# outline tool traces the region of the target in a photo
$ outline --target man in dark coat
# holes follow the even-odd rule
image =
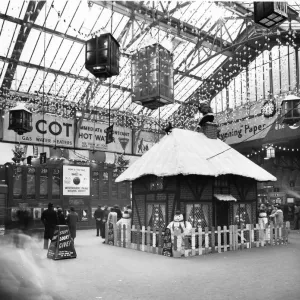
[[[70,234],[72,239],[74,240],[76,237],[76,232],[78,219],[78,215],[75,211],[74,207],[70,207],[70,212],[67,217],[67,224],[69,227]]]
[[[54,233],[56,225],[58,225],[58,221],[57,214],[54,210],[53,208],[53,204],[51,203],[48,204],[48,209],[44,210],[41,216],[41,220],[43,223],[45,227],[44,238],[44,249],[48,249],[49,241],[49,239],[52,240]]]
[[[104,217],[104,210],[102,210],[100,204],[97,209],[94,213],[94,217],[96,221],[96,230],[97,228],[96,236],[99,236],[99,231],[102,237],[102,235],[101,224]]]
[[[57,210],[58,222],[59,225],[66,225],[66,220],[64,215],[63,212],[62,208],[59,207]]]

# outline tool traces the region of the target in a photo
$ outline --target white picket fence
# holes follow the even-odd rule
[[[192,229],[190,235],[182,238],[180,230],[175,229],[172,239],[172,252],[174,257],[184,257],[208,254],[211,253],[217,253],[247,249],[257,247],[283,245],[288,243],[288,237],[290,229],[290,222],[286,222],[281,226],[266,225],[266,228],[261,228],[258,224],[254,225],[250,224],[240,228],[236,225],[224,226],[222,229],[219,225],[217,228],[212,227],[210,231],[208,227],[203,230],[201,227]],[[136,226],[129,227],[113,224],[111,231],[106,224],[106,244],[162,255],[168,255],[164,250],[164,232],[160,229],[154,229]]]

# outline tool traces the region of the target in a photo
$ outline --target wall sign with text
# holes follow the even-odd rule
[[[32,131],[19,136],[12,130],[8,130],[9,116],[7,112],[4,119],[3,138],[6,142],[7,141],[26,143],[33,144],[54,145],[55,144],[59,147],[74,147],[74,121],[72,120],[60,118],[45,114],[44,116],[41,114],[32,114]]]
[[[81,196],[89,196],[90,194],[90,167],[74,166],[64,165],[63,168],[63,195],[68,196],[72,195]]]
[[[132,129],[117,126],[113,126],[113,135],[112,142],[106,145],[106,131],[108,127],[107,124],[104,124],[87,121],[83,121],[81,126],[79,135],[76,141],[76,146],[82,149],[95,150],[116,152],[125,153],[131,154],[132,140]]]

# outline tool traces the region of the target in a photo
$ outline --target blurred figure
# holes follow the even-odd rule
[[[96,236],[99,236],[99,233],[101,233],[101,225],[104,214],[104,212],[101,208],[101,205],[98,205],[98,207],[94,213],[94,217],[96,221]],[[102,234],[101,235],[102,237]]]
[[[105,225],[108,219],[109,212],[108,207],[106,204],[104,207],[103,214],[103,218],[100,225],[100,233],[102,238],[105,239]]]
[[[268,215],[269,219],[269,223],[271,223],[271,221],[274,225],[274,217],[272,216],[276,211],[276,209],[274,205],[273,204],[269,206],[269,213]]]
[[[300,208],[296,203],[294,206],[294,230],[298,230],[299,228],[299,220]]]
[[[74,242],[74,240],[76,237],[76,232],[78,219],[78,215],[75,211],[74,207],[70,207],[70,212],[67,217],[67,224],[69,227],[71,238],[72,238]]]
[[[267,210],[265,204],[262,203],[259,208],[258,215],[258,222],[261,228],[265,228],[265,225],[268,224]]]
[[[59,225],[66,225],[66,220],[64,215],[63,212],[62,208],[59,207],[57,210],[58,224]]]
[[[131,219],[132,217],[132,212],[131,205],[127,205],[126,207],[126,211],[127,210],[130,217]]]
[[[110,211],[108,215],[107,222],[107,224],[108,228],[110,224],[116,224],[118,220],[117,219],[118,214],[117,213],[115,208],[116,204]],[[106,238],[106,232],[105,230],[104,238]],[[106,243],[104,239],[103,244],[105,244]]]
[[[41,216],[41,220],[43,223],[45,228],[44,237],[44,249],[48,250],[49,240],[49,239],[52,240],[56,225],[58,225],[58,221],[57,214],[54,210],[53,208],[53,204],[51,203],[48,204],[48,209],[44,210]]]
[[[124,212],[121,219],[118,222],[117,220],[117,225],[121,225],[122,229],[124,224],[126,227],[130,227],[131,229],[131,219],[128,211],[127,210],[125,211]]]
[[[270,217],[274,217],[274,225],[277,226],[282,226],[283,224],[283,211],[281,209],[280,205],[276,204],[275,207],[276,211],[272,214],[271,213]]]
[[[119,221],[122,217],[122,213],[118,205],[116,203],[114,206],[114,210],[117,214],[117,221]]]
[[[18,229],[22,231],[24,234],[28,234],[30,232],[28,232],[30,228],[32,221],[32,217],[30,213],[29,209],[25,208],[20,208],[17,212],[18,225]]]
[[[48,260],[43,253],[38,241],[31,237],[22,233],[19,233],[19,238],[24,246],[23,249],[12,247],[11,238],[10,234],[4,236],[0,241],[0,264],[1,268],[0,277],[0,300],[64,300],[54,292],[56,284],[62,284],[62,282],[56,281],[58,273],[56,265]]]

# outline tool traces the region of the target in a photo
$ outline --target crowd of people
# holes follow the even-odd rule
[[[76,237],[76,232],[78,219],[78,215],[75,211],[74,207],[70,207],[70,211],[68,215],[66,217],[64,216],[62,208],[58,207],[55,211],[52,203],[48,203],[48,209],[44,210],[41,216],[41,220],[43,223],[45,228],[44,235],[44,249],[48,249],[49,244],[49,240],[51,241],[53,237],[56,226],[57,225],[68,225],[70,233],[71,238],[74,240]]]
[[[109,223],[124,224],[127,226],[131,226],[131,218],[132,212],[130,204],[125,207],[124,206],[123,213],[120,208],[116,203],[113,207],[110,208],[106,205],[102,208],[100,204],[97,209],[94,213],[94,217],[96,221],[96,237],[97,235],[98,237],[100,233],[101,238],[105,239],[105,227],[106,223]],[[102,242],[105,243],[105,240]]]
[[[270,224],[273,223],[273,225],[278,226],[282,226],[284,221],[284,215],[280,205],[278,204],[273,204],[275,205],[269,204],[265,204],[261,203],[259,207],[258,216],[258,222],[263,228],[266,224]]]

